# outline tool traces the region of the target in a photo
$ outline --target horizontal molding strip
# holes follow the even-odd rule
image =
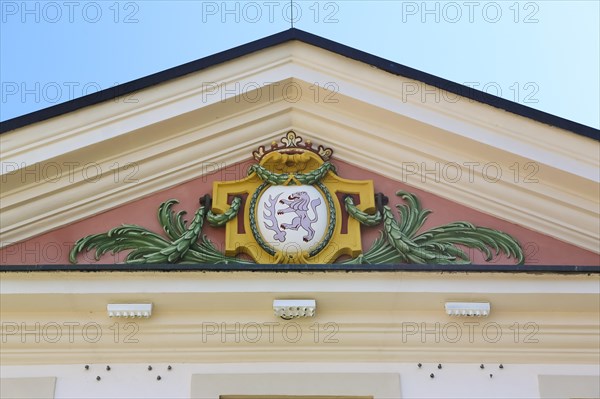
[[[293,272],[367,272],[423,272],[442,273],[446,272],[461,273],[528,273],[537,274],[541,273],[558,274],[595,274],[600,273],[600,266],[585,266],[563,265],[559,266],[547,265],[430,265],[396,264],[358,265],[326,264],[250,264],[161,264],[139,265],[117,264],[35,265],[0,265],[0,273],[23,272],[144,272],[152,271],[163,272],[205,271],[216,272],[276,272],[280,273]]]

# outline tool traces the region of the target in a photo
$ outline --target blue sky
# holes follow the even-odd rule
[[[290,9],[295,11],[295,27],[438,76],[590,126],[600,128],[600,7],[597,1],[295,1],[292,7],[288,1],[10,1],[1,0],[0,70],[2,86],[0,120],[6,120],[200,58],[290,28]]]

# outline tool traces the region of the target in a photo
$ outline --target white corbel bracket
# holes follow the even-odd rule
[[[152,303],[145,304],[107,304],[107,312],[109,317],[119,317],[130,318],[128,317],[149,318],[152,314]]]
[[[316,310],[316,300],[273,300],[273,308],[275,315],[284,319],[287,320],[300,317],[314,317]]]
[[[490,303],[485,302],[446,302],[445,305],[446,314],[450,316],[469,317],[485,317],[489,316],[490,310]]]

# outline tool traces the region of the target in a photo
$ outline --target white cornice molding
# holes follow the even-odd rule
[[[338,361],[423,362],[596,363],[600,350],[598,343],[598,286],[595,276],[480,273],[443,274],[439,273],[285,273],[272,273],[238,272],[233,279],[230,273],[103,273],[8,273],[3,276],[0,302],[3,316],[2,365],[87,363],[92,362],[183,362]],[[315,299],[319,310],[313,319],[286,321],[273,316],[272,300],[301,297]],[[106,304],[120,302],[153,302],[154,309],[152,318],[114,321],[106,315]],[[445,315],[444,301],[490,301],[492,309],[489,318],[458,319]],[[287,338],[295,336],[298,327],[302,330],[302,337],[292,344]],[[461,329],[463,338],[456,340],[456,329]],[[256,339],[257,325],[262,329],[260,339]],[[57,325],[62,327],[62,335],[57,335]],[[320,327],[315,341],[315,325]],[[115,343],[115,327],[120,330]]]
[[[146,89],[134,95],[138,102],[109,101],[4,134],[0,137],[2,149],[1,246],[29,238],[203,175],[209,163],[230,164],[249,158],[252,150],[272,140],[289,129],[333,147],[338,158],[495,216],[590,250],[598,251],[598,177],[600,166],[598,142],[463,98],[456,101],[421,101],[420,96],[403,96],[406,85],[420,83],[377,70],[369,66],[299,42],[290,42]],[[429,183],[422,170],[409,176],[399,159],[419,165],[462,164],[462,173],[469,173],[464,162],[497,163],[504,173],[495,185],[486,181],[480,170],[475,170],[475,181]],[[523,166],[529,162],[535,165],[537,184],[526,184],[513,178],[512,164]],[[130,163],[138,165],[137,183],[115,182],[114,165],[119,165],[119,176],[128,176],[124,166]],[[81,167],[91,161],[105,173],[93,183],[86,180]],[[292,86],[303,90],[299,101],[289,101],[278,88]],[[43,175],[42,171],[51,172],[53,164],[61,165],[65,173],[58,181]],[[328,103],[324,86],[334,89],[333,97],[338,103]],[[70,162],[79,162],[72,170],[66,169]],[[37,176],[27,175],[28,170],[37,170]],[[248,101],[260,93],[261,101]],[[247,93],[244,88],[256,89]]]

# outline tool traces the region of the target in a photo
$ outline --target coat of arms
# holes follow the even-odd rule
[[[70,258],[74,264],[80,252],[95,249],[97,259],[106,252],[130,251],[125,258],[125,263],[261,263],[268,264],[287,263],[324,264],[338,261],[345,255],[344,264],[412,263],[425,264],[470,264],[470,256],[463,248],[473,248],[483,252],[488,260],[500,251],[522,263],[525,257],[519,243],[506,233],[460,221],[451,223],[424,231],[420,231],[431,210],[422,209],[416,195],[402,191],[396,192],[407,204],[396,206],[399,218],[395,216],[383,195],[374,193],[373,181],[367,180],[351,180],[340,177],[330,159],[334,151],[321,145],[317,147],[290,130],[279,142],[273,141],[268,149],[261,145],[253,154],[256,163],[251,166],[247,177],[239,180],[214,183],[212,196],[205,195],[190,224],[183,219],[185,212],[176,213],[171,209],[177,200],[167,200],[158,208],[158,217],[166,237],[136,225],[123,225],[104,233],[91,235],[78,240],[72,250]],[[205,221],[212,225],[225,227],[225,250],[220,252],[201,231]],[[361,242],[361,225],[368,226],[382,225],[381,236],[364,252]]]
[[[305,142],[293,132],[288,132],[279,142],[272,142],[270,148],[259,147],[253,154],[257,163],[250,168],[250,174],[246,179],[230,182],[218,182],[214,184],[212,212],[224,214],[233,205],[226,201],[232,198],[246,198],[244,206],[244,228],[240,229],[238,220],[232,220],[226,224],[226,255],[233,256],[243,253],[260,263],[330,263],[342,255],[356,256],[361,253],[360,236],[360,223],[356,220],[345,220],[339,198],[345,196],[355,197],[360,205],[356,207],[358,211],[378,217],[372,181],[354,181],[341,178],[336,175],[334,166],[329,162],[333,151],[322,146],[315,148],[309,140]]]

